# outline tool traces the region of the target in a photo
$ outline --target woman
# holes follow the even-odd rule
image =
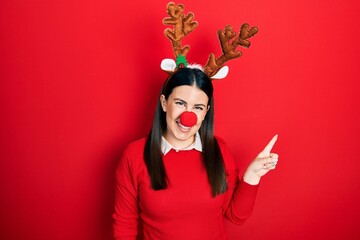
[[[278,160],[278,156],[270,152],[278,136],[275,136],[265,148],[249,166],[242,178],[238,176],[239,171],[231,154],[223,140],[214,136],[213,127],[214,112],[213,89],[211,79],[199,69],[183,68],[177,71],[165,82],[157,105],[152,128],[148,137],[139,140],[128,145],[119,164],[116,175],[117,179],[116,198],[114,217],[114,235],[116,239],[135,239],[142,234],[144,239],[186,240],[195,239],[228,239],[224,226],[224,217],[236,224],[240,224],[251,215],[254,204],[260,179],[264,175],[270,170],[274,169]],[[193,114],[195,121],[191,126],[185,121],[181,120],[184,114]],[[140,222],[142,228],[138,228]]]

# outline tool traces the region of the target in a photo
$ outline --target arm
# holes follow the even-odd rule
[[[239,173],[238,169],[228,172],[227,177],[228,189],[225,194],[225,198],[223,211],[226,218],[233,223],[239,225],[243,223],[252,213],[254,207],[259,185],[251,185],[243,180],[239,180],[238,172]]]
[[[138,209],[138,198],[137,179],[135,175],[136,171],[133,171],[131,164],[131,158],[129,153],[126,149],[121,159],[117,168],[116,175],[115,203],[115,210],[113,214],[114,224],[113,223],[114,231],[114,235],[115,239],[120,240],[136,240],[138,221],[139,216]]]
[[[227,219],[236,224],[241,224],[251,215],[255,202],[259,184],[261,177],[271,170],[275,169],[278,159],[278,155],[274,153],[270,153],[277,139],[277,135],[276,134],[262,152],[260,152],[256,158],[251,162],[243,177],[239,183],[238,176],[238,170],[230,170],[235,169],[231,164],[227,163],[229,166],[229,170],[227,178],[228,184],[228,190],[225,194],[225,205],[226,207],[224,212]],[[227,149],[222,156],[226,157],[231,160],[230,163],[234,161],[231,155]]]

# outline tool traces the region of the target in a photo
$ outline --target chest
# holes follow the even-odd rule
[[[154,217],[165,219],[169,217],[179,217],[177,218],[207,214],[209,211],[221,212],[223,198],[221,195],[216,197],[211,197],[211,189],[208,180],[206,170],[203,164],[200,152],[192,150],[190,151],[179,151],[181,152],[170,151],[163,159],[168,179],[168,189],[154,191],[150,186],[150,182],[148,176],[143,178],[139,185],[139,192],[140,208],[144,214]]]

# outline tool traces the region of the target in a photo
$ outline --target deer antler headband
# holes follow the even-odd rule
[[[198,23],[193,20],[195,15],[191,12],[184,14],[184,5],[180,4],[177,5],[170,1],[167,5],[167,12],[169,17],[163,19],[163,23],[166,25],[174,25],[173,29],[167,28],[164,32],[165,36],[171,41],[174,54],[175,54],[176,62],[172,59],[164,59],[161,64],[161,68],[165,71],[171,74],[178,68],[188,67],[188,64],[186,60],[186,56],[190,49],[189,45],[183,46],[181,44],[181,40],[198,26]],[[211,53],[205,66],[199,67],[212,79],[220,79],[225,77],[228,73],[228,67],[223,65],[229,60],[240,57],[243,53],[240,51],[236,51],[236,49],[239,45],[243,47],[248,48],[251,44],[248,39],[254,36],[258,31],[258,27],[251,27],[246,23],[241,26],[239,35],[237,36],[231,25],[226,26],[223,30],[219,30],[217,33],[220,43],[222,51],[222,55],[217,58]]]

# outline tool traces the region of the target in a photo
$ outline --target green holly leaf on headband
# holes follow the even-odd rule
[[[180,54],[179,54],[176,59],[176,66],[179,67],[182,65],[184,66],[182,67],[187,67],[188,65],[188,61],[187,63],[186,57]]]

